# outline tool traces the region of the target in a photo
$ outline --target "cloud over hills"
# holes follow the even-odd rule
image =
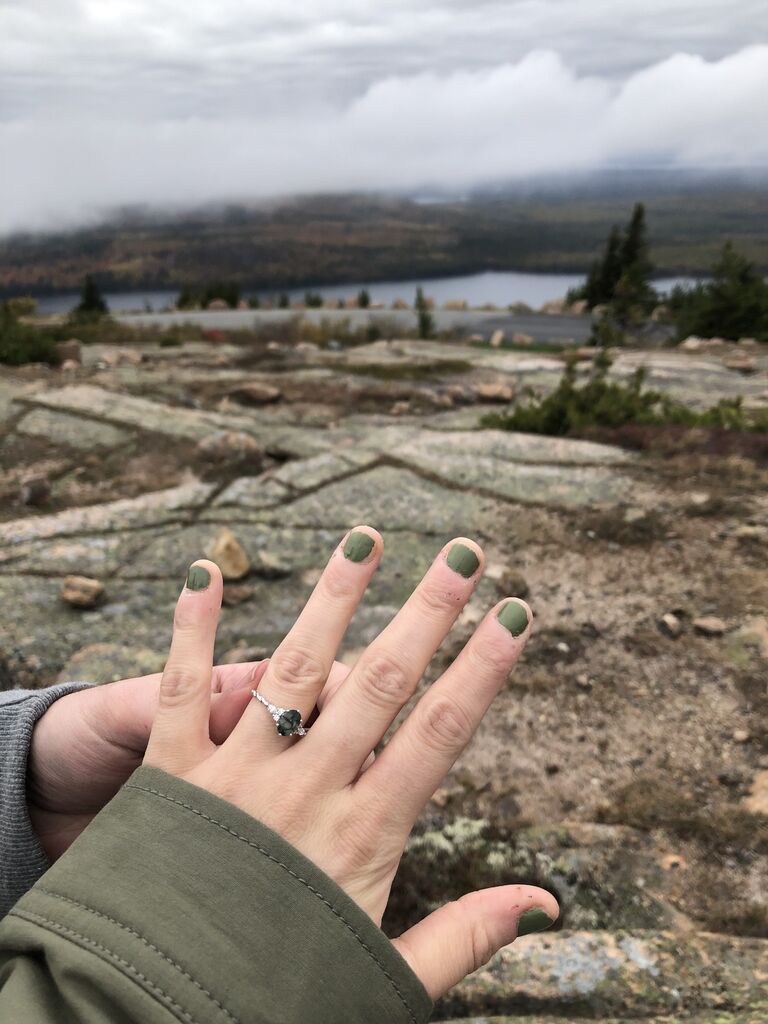
[[[75,222],[120,203],[189,203],[330,190],[436,187],[464,188],[500,179],[619,166],[768,167],[768,44],[742,45],[737,16],[715,46],[715,23],[726,8],[719,0],[675,0],[662,17],[658,0],[647,0],[625,45],[610,13],[627,4],[590,0],[577,6],[552,0],[468,4],[460,0],[427,6],[395,0],[383,16],[366,0],[304,0],[276,13],[260,2],[250,6],[240,25],[234,0],[190,3],[184,25],[172,21],[185,16],[176,0],[110,0],[109,5],[86,0],[66,23],[58,19],[71,2],[8,3],[0,14],[0,145],[1,231]],[[556,30],[557,8],[574,31]],[[738,48],[722,53],[724,39]]]

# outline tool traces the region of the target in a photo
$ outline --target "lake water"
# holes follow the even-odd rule
[[[536,309],[549,300],[563,297],[568,290],[581,284],[585,277],[577,274],[540,274],[516,272],[484,272],[464,276],[393,282],[361,282],[343,285],[320,285],[286,290],[291,299],[301,299],[307,290],[318,292],[327,300],[355,296],[363,288],[367,289],[373,302],[388,305],[400,298],[412,303],[418,286],[439,305],[452,300],[466,300],[471,307],[489,304],[504,307],[516,302],[524,302]],[[112,312],[144,311],[149,305],[154,312],[174,304],[178,291],[137,291],[118,294],[107,293],[106,298]],[[46,313],[60,313],[70,311],[80,300],[76,293],[39,298],[38,303],[40,311]],[[678,283],[688,286],[696,282],[691,278],[663,278],[655,282],[656,289],[665,292]],[[261,298],[276,298],[278,293],[266,290],[258,293]]]

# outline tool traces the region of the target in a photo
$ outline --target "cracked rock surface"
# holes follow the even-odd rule
[[[386,554],[340,652],[349,665],[391,618],[444,542],[457,535],[477,537],[488,555],[486,576],[421,684],[428,686],[457,653],[485,608],[515,587],[527,590],[537,629],[515,676],[417,824],[402,863],[384,927],[391,934],[468,889],[511,881],[536,882],[556,892],[563,908],[561,930],[520,939],[465,982],[436,1011],[435,1020],[466,1018],[478,1024],[583,1019],[742,1024],[768,1019],[768,816],[768,734],[768,471],[760,447],[696,449],[685,436],[628,450],[607,436],[586,440],[530,436],[480,428],[485,395],[543,393],[557,384],[563,364],[557,356],[405,340],[377,342],[337,353],[310,347],[190,343],[175,348],[141,345],[134,359],[117,358],[109,345],[84,346],[82,369],[0,369],[0,679],[4,686],[40,686],[75,677],[99,683],[163,668],[174,604],[189,563],[229,534],[238,545],[237,592],[223,610],[216,655],[239,649],[273,649],[290,627],[329,552],[347,528],[366,521],[384,533]],[[746,377],[713,358],[667,351],[621,353],[610,372],[622,379],[644,364],[649,384],[698,409],[738,393],[755,408],[768,403],[768,355],[756,354],[756,371]],[[87,577],[105,588],[94,607],[73,607],[60,597],[69,576]],[[701,619],[722,620],[715,635],[693,627]],[[241,396],[271,396],[268,403],[236,401]]]

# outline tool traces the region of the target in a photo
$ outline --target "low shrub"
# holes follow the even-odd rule
[[[715,405],[700,413],[662,393],[644,387],[645,375],[643,368],[638,368],[628,384],[606,379],[611,362],[606,352],[602,350],[595,360],[589,378],[580,386],[576,379],[576,364],[572,359],[568,362],[558,387],[544,398],[531,400],[507,413],[486,415],[481,422],[482,426],[553,436],[579,436],[594,428],[621,428],[629,425],[698,427],[732,431],[768,433],[768,411],[746,411],[741,397],[722,399]]]
[[[21,323],[12,312],[8,305],[4,304],[0,308],[0,363],[13,366],[18,366],[29,363],[52,363],[56,361],[55,339],[50,332],[30,325]]]

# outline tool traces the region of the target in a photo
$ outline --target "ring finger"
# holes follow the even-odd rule
[[[297,710],[304,721],[310,716],[329,675],[342,638],[380,560],[383,546],[380,535],[370,527],[362,526],[350,531],[335,550],[314,590],[291,630],[272,656],[258,688],[265,700],[280,708]],[[231,747],[244,749],[250,758],[267,758],[284,749],[290,741],[277,733],[276,725],[265,707],[254,700],[246,710],[228,742]]]

